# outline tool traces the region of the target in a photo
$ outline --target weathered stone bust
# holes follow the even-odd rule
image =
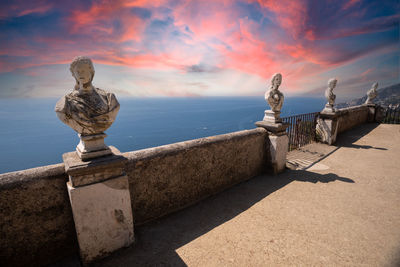
[[[284,100],[284,96],[278,89],[281,84],[282,80],[282,76],[280,73],[276,73],[272,76],[271,80],[271,84],[269,89],[265,94],[265,99],[271,108],[271,110],[266,110],[265,112],[264,121],[268,121],[276,123],[282,121],[280,117],[280,113]]]
[[[327,100],[327,104],[326,104],[324,109],[323,112],[334,112],[334,105],[336,97],[336,96],[337,95],[333,94],[333,90],[336,86],[337,82],[337,78],[333,78],[328,81],[328,87],[325,92],[325,96]]]
[[[278,89],[281,84],[282,80],[282,76],[280,73],[276,73],[272,76],[271,81],[271,85],[269,89],[265,94],[265,99],[268,103],[271,108],[272,111],[276,112],[280,112],[281,109],[283,104],[284,98],[283,94],[278,90]]]
[[[82,158],[91,158],[96,156],[100,156],[111,153],[109,148],[105,145],[103,140],[105,136],[104,131],[108,129],[114,121],[119,110],[120,106],[114,94],[95,87],[92,84],[95,71],[91,59],[86,57],[76,57],[70,65],[70,70],[76,81],[73,91],[60,99],[55,106],[55,111],[59,119],[78,133],[81,140],[77,148],[78,155]]]
[[[368,90],[367,95],[367,99],[365,103],[366,104],[373,104],[373,100],[377,97],[377,90],[378,84],[376,81],[372,86],[370,90]]]

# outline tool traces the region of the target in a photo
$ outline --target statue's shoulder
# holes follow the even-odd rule
[[[115,94],[99,88],[95,88],[96,92],[102,97],[107,99],[107,101],[111,107],[119,106],[119,104],[116,98]]]
[[[62,97],[57,101],[55,108],[55,112],[59,112],[64,113],[67,105],[66,102],[67,104],[67,95],[66,95]]]
[[[97,93],[102,96],[106,96],[110,93],[105,90],[95,87],[96,88],[94,88]]]
[[[105,90],[99,88],[95,88],[96,92],[103,97],[106,97],[107,99],[111,99],[115,98],[115,95],[112,93]]]
[[[72,100],[76,99],[77,92],[78,91],[74,90],[73,91],[67,94],[60,98],[56,104],[55,109],[56,112],[60,112],[65,113],[69,108],[71,101],[74,101]]]

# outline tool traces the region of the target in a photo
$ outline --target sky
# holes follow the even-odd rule
[[[97,87],[116,93],[118,97],[197,97],[220,96],[262,96],[269,87],[271,75],[278,72],[282,74],[283,80],[280,90],[287,96],[321,96],[327,85],[327,81],[334,76],[339,80],[334,92],[339,100],[363,96],[376,80],[382,88],[399,82],[399,52],[400,48],[399,35],[400,5],[398,0],[278,0],[117,0],[81,1],[27,0],[8,1],[0,0],[0,98],[37,97],[59,97],[68,93],[73,89],[75,82],[69,71],[69,65],[76,56],[88,56],[93,60],[96,71],[93,84]]]

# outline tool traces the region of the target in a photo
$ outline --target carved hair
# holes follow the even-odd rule
[[[378,86],[378,82],[376,82],[372,85],[372,89],[376,90]]]
[[[74,74],[74,68],[79,64],[87,64],[89,67],[91,74],[91,80],[92,82],[95,72],[94,67],[91,59],[87,57],[83,56],[79,56],[75,58],[74,59],[70,65],[70,71],[72,75],[75,79],[76,80],[75,89],[78,89],[79,87],[79,83]]]
[[[336,78],[332,78],[328,80],[328,87],[332,89],[335,88],[337,81],[337,79]]]

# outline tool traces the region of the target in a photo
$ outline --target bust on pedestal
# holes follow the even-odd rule
[[[337,134],[338,126],[337,115],[336,111],[334,107],[336,96],[333,91],[337,84],[337,78],[331,78],[328,82],[328,87],[325,92],[325,96],[327,100],[327,102],[324,108],[320,113],[319,117],[317,121],[316,130],[317,134],[320,136],[321,142],[331,145],[335,143]]]
[[[282,107],[284,101],[284,97],[282,93],[278,89],[281,84],[282,80],[282,75],[279,73],[275,73],[271,79],[271,85],[268,91],[266,91],[265,95],[265,99],[271,108],[271,110],[265,110],[265,113],[263,121],[267,121],[275,123],[279,123],[283,121],[281,120],[280,115],[280,111]]]
[[[72,92],[64,96],[56,104],[55,111],[60,120],[78,133],[80,141],[74,152],[64,153],[63,158],[66,172],[69,176],[67,187],[74,219],[81,257],[84,264],[90,263],[94,260],[101,258],[118,249],[132,244],[134,239],[131,203],[128,178],[125,173],[125,164],[127,160],[115,147],[109,147],[104,144],[105,132],[115,120],[120,107],[115,95],[93,86],[92,81],[95,73],[92,61],[86,57],[78,57],[70,64],[70,70],[76,82],[75,87]]]
[[[337,95],[333,94],[333,90],[336,86],[337,82],[337,78],[333,78],[328,81],[328,87],[325,92],[325,96],[327,100],[327,102],[324,109],[323,108],[322,113],[333,113],[335,112],[334,105],[336,97],[336,96]]]
[[[107,135],[103,132],[108,129],[114,121],[119,110],[120,106],[114,94],[95,87],[91,84],[95,73],[92,61],[88,58],[84,57],[78,57],[70,64],[70,70],[76,82],[75,86],[72,92],[61,98],[57,103],[55,109],[57,115],[60,120],[77,132],[80,139],[80,142],[76,148],[77,153],[82,160],[87,160],[101,156],[110,155],[111,151],[104,143],[104,139]]]
[[[377,91],[378,83],[376,82],[372,85],[371,89],[367,91],[367,99],[365,103],[365,104],[369,105],[367,104],[374,104],[373,101],[377,96]]]
[[[286,166],[286,156],[288,148],[288,138],[286,133],[286,129],[289,125],[285,123],[282,123],[282,119],[280,117],[281,109],[283,105],[284,100],[284,96],[278,89],[282,81],[282,75],[279,73],[277,73],[272,76],[271,80],[271,84],[269,90],[265,94],[265,99],[271,108],[270,110],[265,110],[264,117],[262,121],[256,121],[256,126],[265,128],[268,132],[269,143],[269,158],[272,162],[269,162],[275,174],[282,172]]]
[[[378,83],[376,81],[372,86],[370,90],[367,91],[367,99],[365,103],[363,104],[368,106],[368,121],[371,122],[375,122],[376,118],[376,113],[377,105],[373,103],[373,101],[377,96],[378,93],[377,92]]]

